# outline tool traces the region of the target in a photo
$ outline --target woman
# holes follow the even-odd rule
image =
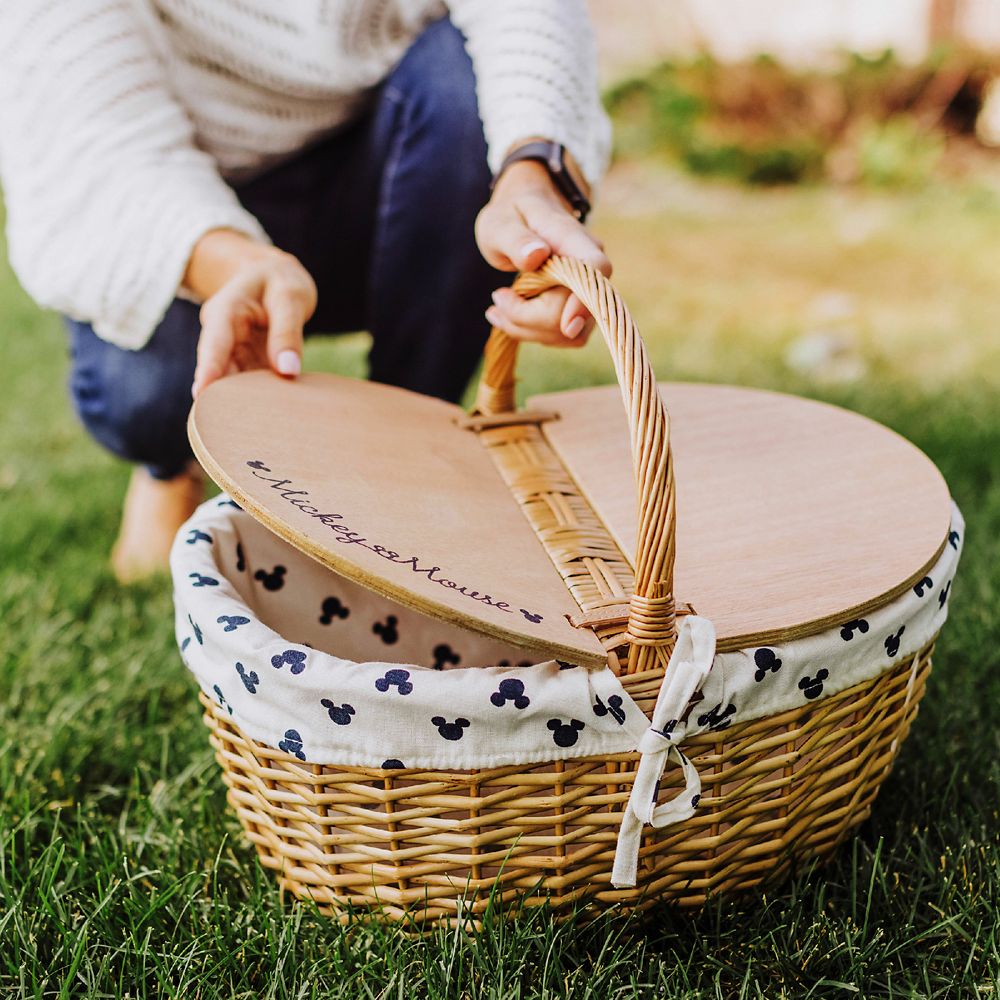
[[[372,378],[450,399],[458,399],[480,355],[489,321],[522,338],[564,345],[584,343],[591,321],[578,300],[559,290],[522,302],[497,272],[536,268],[552,253],[576,254],[609,274],[611,265],[583,224],[589,191],[606,163],[610,129],[598,99],[593,40],[583,0],[310,0],[276,6],[267,0],[25,0],[0,6],[0,176],[5,190],[10,261],[35,300],[66,315],[72,349],[71,392],[80,419],[96,441],[140,467],[133,473],[112,562],[119,579],[132,580],[164,566],[173,535],[201,498],[202,485],[187,444],[185,422],[191,396],[231,371],[265,365],[289,379],[299,375],[304,332],[370,329]]]

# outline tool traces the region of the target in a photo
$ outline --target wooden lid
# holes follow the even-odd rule
[[[771,392],[723,386],[665,383],[660,389],[669,413],[677,488],[677,555],[674,596],[714,622],[723,648],[789,639],[850,618],[885,603],[918,580],[940,552],[950,528],[951,504],[948,487],[932,462],[911,443],[874,421],[833,406]],[[533,407],[559,412],[560,419],[543,424],[543,432],[627,556],[635,560],[636,514],[628,432],[619,387],[611,386],[542,395],[530,400]]]
[[[459,407],[392,387],[330,375],[307,374],[292,382],[259,370],[216,381],[199,396],[190,416],[189,432],[194,452],[211,477],[265,527],[334,571],[411,608],[551,656],[579,663],[606,662],[606,653],[591,631],[573,628],[565,617],[579,610],[476,435],[454,425],[463,412]]]

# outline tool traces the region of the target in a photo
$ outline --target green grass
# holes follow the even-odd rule
[[[995,277],[998,211],[991,201],[949,193],[864,200],[891,221],[838,270],[828,259],[825,220],[834,196],[814,189],[759,198],[732,189],[700,188],[675,201],[645,198],[650,210],[629,215],[626,169],[609,183],[602,226],[660,371],[675,378],[731,379],[803,392],[851,405],[908,435],[941,466],[968,518],[968,542],[949,622],[919,718],[869,821],[831,863],[751,898],[714,904],[696,918],[659,910],[643,920],[612,917],[590,926],[556,926],[541,912],[509,926],[493,920],[477,938],[443,932],[423,941],[372,927],[347,930],[279,898],[271,878],[258,868],[226,806],[190,681],[173,645],[169,586],[163,581],[132,589],[118,588],[105,567],[127,471],[92,445],[73,420],[63,386],[67,365],[60,323],[32,307],[5,269],[0,278],[0,996],[61,997],[622,997],[992,997],[1000,994],[1000,460],[1000,395],[997,391]],[[801,304],[833,283],[860,296],[860,350],[870,363],[868,378],[840,387],[810,382],[783,367],[782,352],[800,327]],[[610,380],[609,364],[596,341],[581,352],[525,352],[522,369],[530,390]],[[360,372],[364,340],[352,338],[311,346],[310,364]]]

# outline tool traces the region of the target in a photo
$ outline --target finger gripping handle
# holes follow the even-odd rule
[[[673,579],[676,545],[676,504],[674,475],[669,436],[669,421],[644,344],[629,311],[612,283],[592,266],[574,258],[553,256],[537,271],[519,275],[513,290],[528,298],[560,285],[572,291],[593,315],[611,354],[628,419],[638,508],[638,531],[635,570],[635,593],[631,601],[628,637],[644,662],[643,648],[668,657],[674,635]],[[513,411],[515,407],[515,370],[518,341],[494,327],[486,347],[484,369],[477,396],[476,410],[487,415]],[[629,670],[639,668],[630,660]]]

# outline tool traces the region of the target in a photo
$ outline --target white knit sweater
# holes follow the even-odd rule
[[[99,336],[126,348],[141,348],[178,290],[193,244],[209,229],[225,226],[266,239],[258,222],[242,208],[226,181],[251,175],[358,115],[371,88],[384,78],[426,24],[446,11],[465,36],[476,74],[479,103],[493,169],[511,143],[528,136],[544,135],[567,145],[590,180],[599,178],[607,158],[610,130],[598,99],[594,44],[583,0],[354,0],[22,0],[0,0],[0,177],[5,191],[10,260],[23,285],[40,304],[92,323]]]

